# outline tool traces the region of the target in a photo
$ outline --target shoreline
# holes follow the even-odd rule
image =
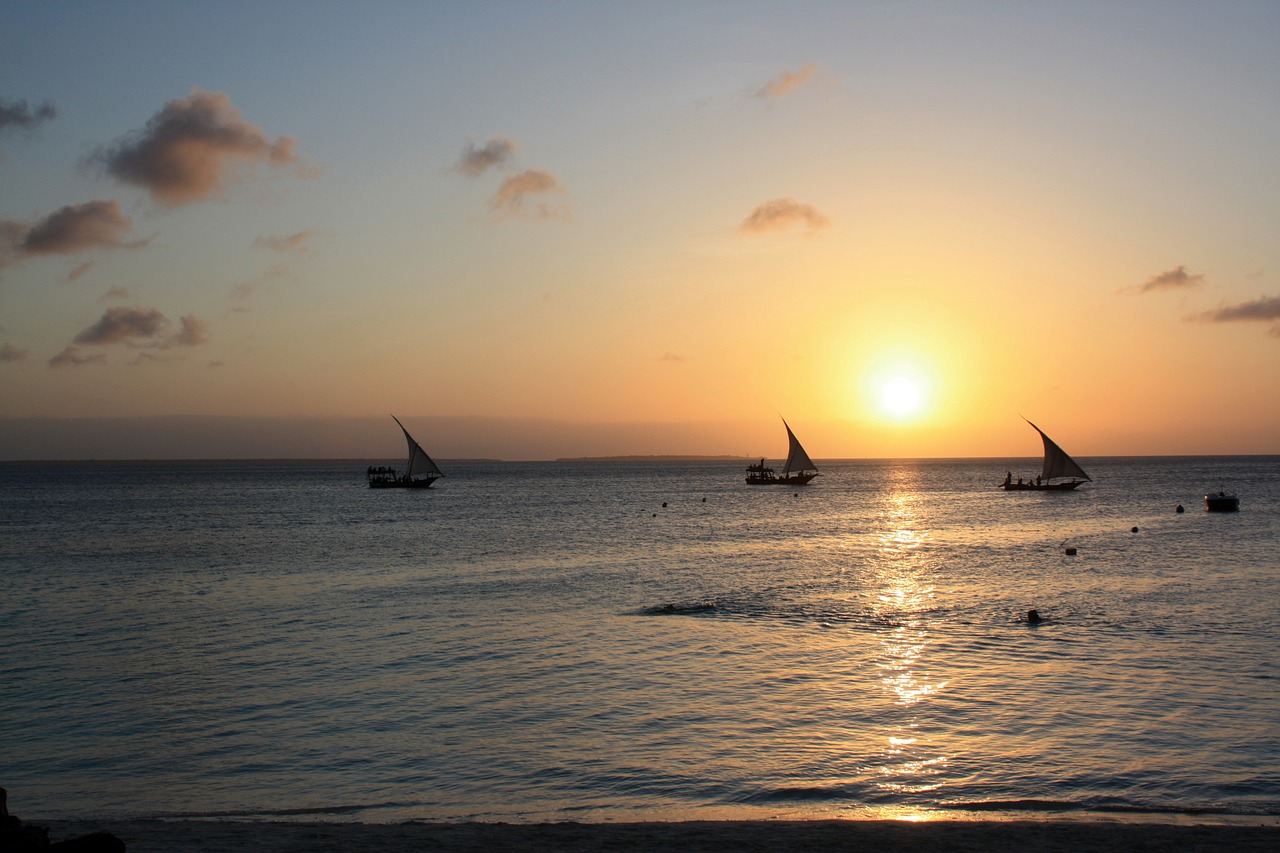
[[[445,823],[409,822],[394,824],[212,820],[84,820],[30,821],[48,828],[53,841],[97,831],[110,832],[125,842],[129,853],[235,853],[249,849],[259,853],[371,853],[394,850],[429,850],[444,853],[495,853],[522,850],[564,851],[568,853],[608,850],[678,850],[682,853],[775,851],[785,849],[832,850],[873,850],[879,853],[969,853],[1034,850],[1038,853],[1075,853],[1141,850],[1145,853],[1208,853],[1225,850],[1250,852],[1280,850],[1280,817],[1268,816],[1255,823],[1197,823],[1194,816],[1182,816],[1178,822],[1092,819],[930,820],[917,822],[897,820],[751,820],[602,823]]]

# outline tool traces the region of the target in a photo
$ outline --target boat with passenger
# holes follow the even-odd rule
[[[1239,498],[1235,495],[1224,493],[1226,492],[1221,490],[1216,494],[1209,494],[1205,495],[1206,510],[1210,512],[1235,512],[1239,511]]]
[[[746,483],[752,485],[789,485],[796,486],[805,485],[819,475],[819,471],[783,418],[789,442],[789,450],[780,475],[762,459],[756,464],[749,465],[747,469]]]
[[[1064,451],[1035,424],[1024,418],[1041,436],[1044,449],[1044,457],[1041,474],[1033,479],[1028,478],[1025,483],[1021,477],[1014,481],[1011,471],[1007,473],[1005,481],[1000,486],[1007,491],[1066,491],[1073,490],[1086,481],[1091,481],[1090,477],[1079,464]]]
[[[399,474],[394,467],[384,466],[370,467],[367,472],[369,488],[429,488],[436,480],[444,475],[437,465],[409,433],[396,417],[392,415],[393,419],[402,430],[408,446],[408,456],[404,474]]]

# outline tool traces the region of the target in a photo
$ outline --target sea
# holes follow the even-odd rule
[[[0,783],[23,818],[155,818],[410,821],[594,822],[702,819],[1006,817],[1136,815],[1231,821],[1280,817],[1280,457],[1082,458],[1093,480],[1072,493],[1003,492],[1004,475],[1035,476],[1039,459],[818,461],[823,474],[806,487],[747,486],[744,460],[441,461],[446,476],[428,490],[369,490],[365,468],[387,460],[0,463]],[[1239,513],[1207,513],[1204,494],[1222,490],[1240,496]]]

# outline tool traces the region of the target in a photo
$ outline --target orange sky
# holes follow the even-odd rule
[[[435,430],[433,455],[499,457],[674,453],[781,454],[784,415],[816,458],[1038,455],[1031,417],[1076,455],[1280,453],[1280,168],[1280,9],[1247,2],[1194,6],[1086,3],[1067,9],[925,3],[861,7],[808,2],[780,5],[513,8],[498,20],[478,8],[384,6],[378,15],[299,15],[307,6],[204,10],[143,3],[123,7],[10,4],[0,10],[0,28],[20,35],[0,59],[0,431],[0,457],[26,458],[30,419],[221,417],[304,421],[322,449],[327,419],[360,419],[380,436],[390,411]],[[591,453],[480,428],[525,419],[556,425],[547,435],[593,436]]]

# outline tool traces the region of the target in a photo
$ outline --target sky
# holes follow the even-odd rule
[[[678,454],[783,455],[785,418],[815,458],[1038,456],[1031,419],[1075,455],[1280,453],[1280,3],[1259,2],[501,2],[74,3],[0,3],[0,336],[0,458],[281,455],[278,434],[292,435],[285,456],[366,456],[402,452],[395,413],[438,458]],[[109,448],[88,439],[111,430]]]

